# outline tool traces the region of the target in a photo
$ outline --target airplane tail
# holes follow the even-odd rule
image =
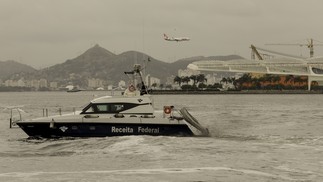
[[[168,38],[168,37],[164,32],[164,39],[167,40]]]

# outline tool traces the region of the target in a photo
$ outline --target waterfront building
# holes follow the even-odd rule
[[[33,87],[37,89],[41,88],[40,87],[40,85],[39,80],[31,80],[31,87]]]
[[[94,78],[90,78],[89,80],[88,78],[88,86],[89,88],[93,88],[104,87],[104,80]]]
[[[13,80],[9,79],[11,80],[6,80],[5,82],[5,86],[10,87],[17,87],[18,86],[18,82],[15,80]]]
[[[20,87],[25,87],[26,86],[24,78],[22,78],[17,81],[17,86]]]
[[[45,79],[40,79],[39,82],[39,87],[42,88],[47,88],[48,87],[47,80]]]
[[[145,81],[148,87],[151,87],[153,84],[159,86],[161,82],[159,78],[153,77],[149,74],[147,74],[146,78],[145,76]]]
[[[126,82],[124,80],[120,80],[118,84],[118,87],[121,88],[125,88],[126,86]]]
[[[215,78],[216,74],[208,74],[206,75],[205,76],[206,80],[205,84],[208,85],[214,85],[212,84],[216,83],[216,76]]]
[[[58,83],[56,82],[50,82],[50,84],[49,84],[51,89],[52,89],[56,90],[58,87]]]
[[[178,76],[180,77],[184,77],[188,76],[189,77],[193,75],[197,75],[200,74],[200,71],[193,70],[189,69],[183,69],[185,70],[179,69],[178,72]]]
[[[175,76],[173,75],[170,76],[166,78],[166,83],[165,84],[167,85],[171,85],[172,87],[175,83],[174,82]]]

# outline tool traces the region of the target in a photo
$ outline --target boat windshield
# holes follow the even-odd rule
[[[83,110],[81,114],[86,114],[103,113],[118,113],[135,107],[139,105],[138,104],[128,103],[104,103],[100,104],[90,104],[86,107]]]

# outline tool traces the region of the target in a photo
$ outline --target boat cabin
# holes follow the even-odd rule
[[[101,97],[93,100],[84,108],[80,114],[87,114],[85,115],[94,114],[119,114],[117,113],[126,114],[150,115],[153,115],[153,108],[151,100],[149,96],[129,97],[118,97],[104,96],[106,97]]]

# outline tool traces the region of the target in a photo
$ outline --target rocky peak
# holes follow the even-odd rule
[[[94,59],[92,58],[97,59],[111,57],[117,56],[116,55],[100,46],[98,45],[100,44],[96,44],[96,45],[86,51],[77,58],[90,59],[88,58]]]

